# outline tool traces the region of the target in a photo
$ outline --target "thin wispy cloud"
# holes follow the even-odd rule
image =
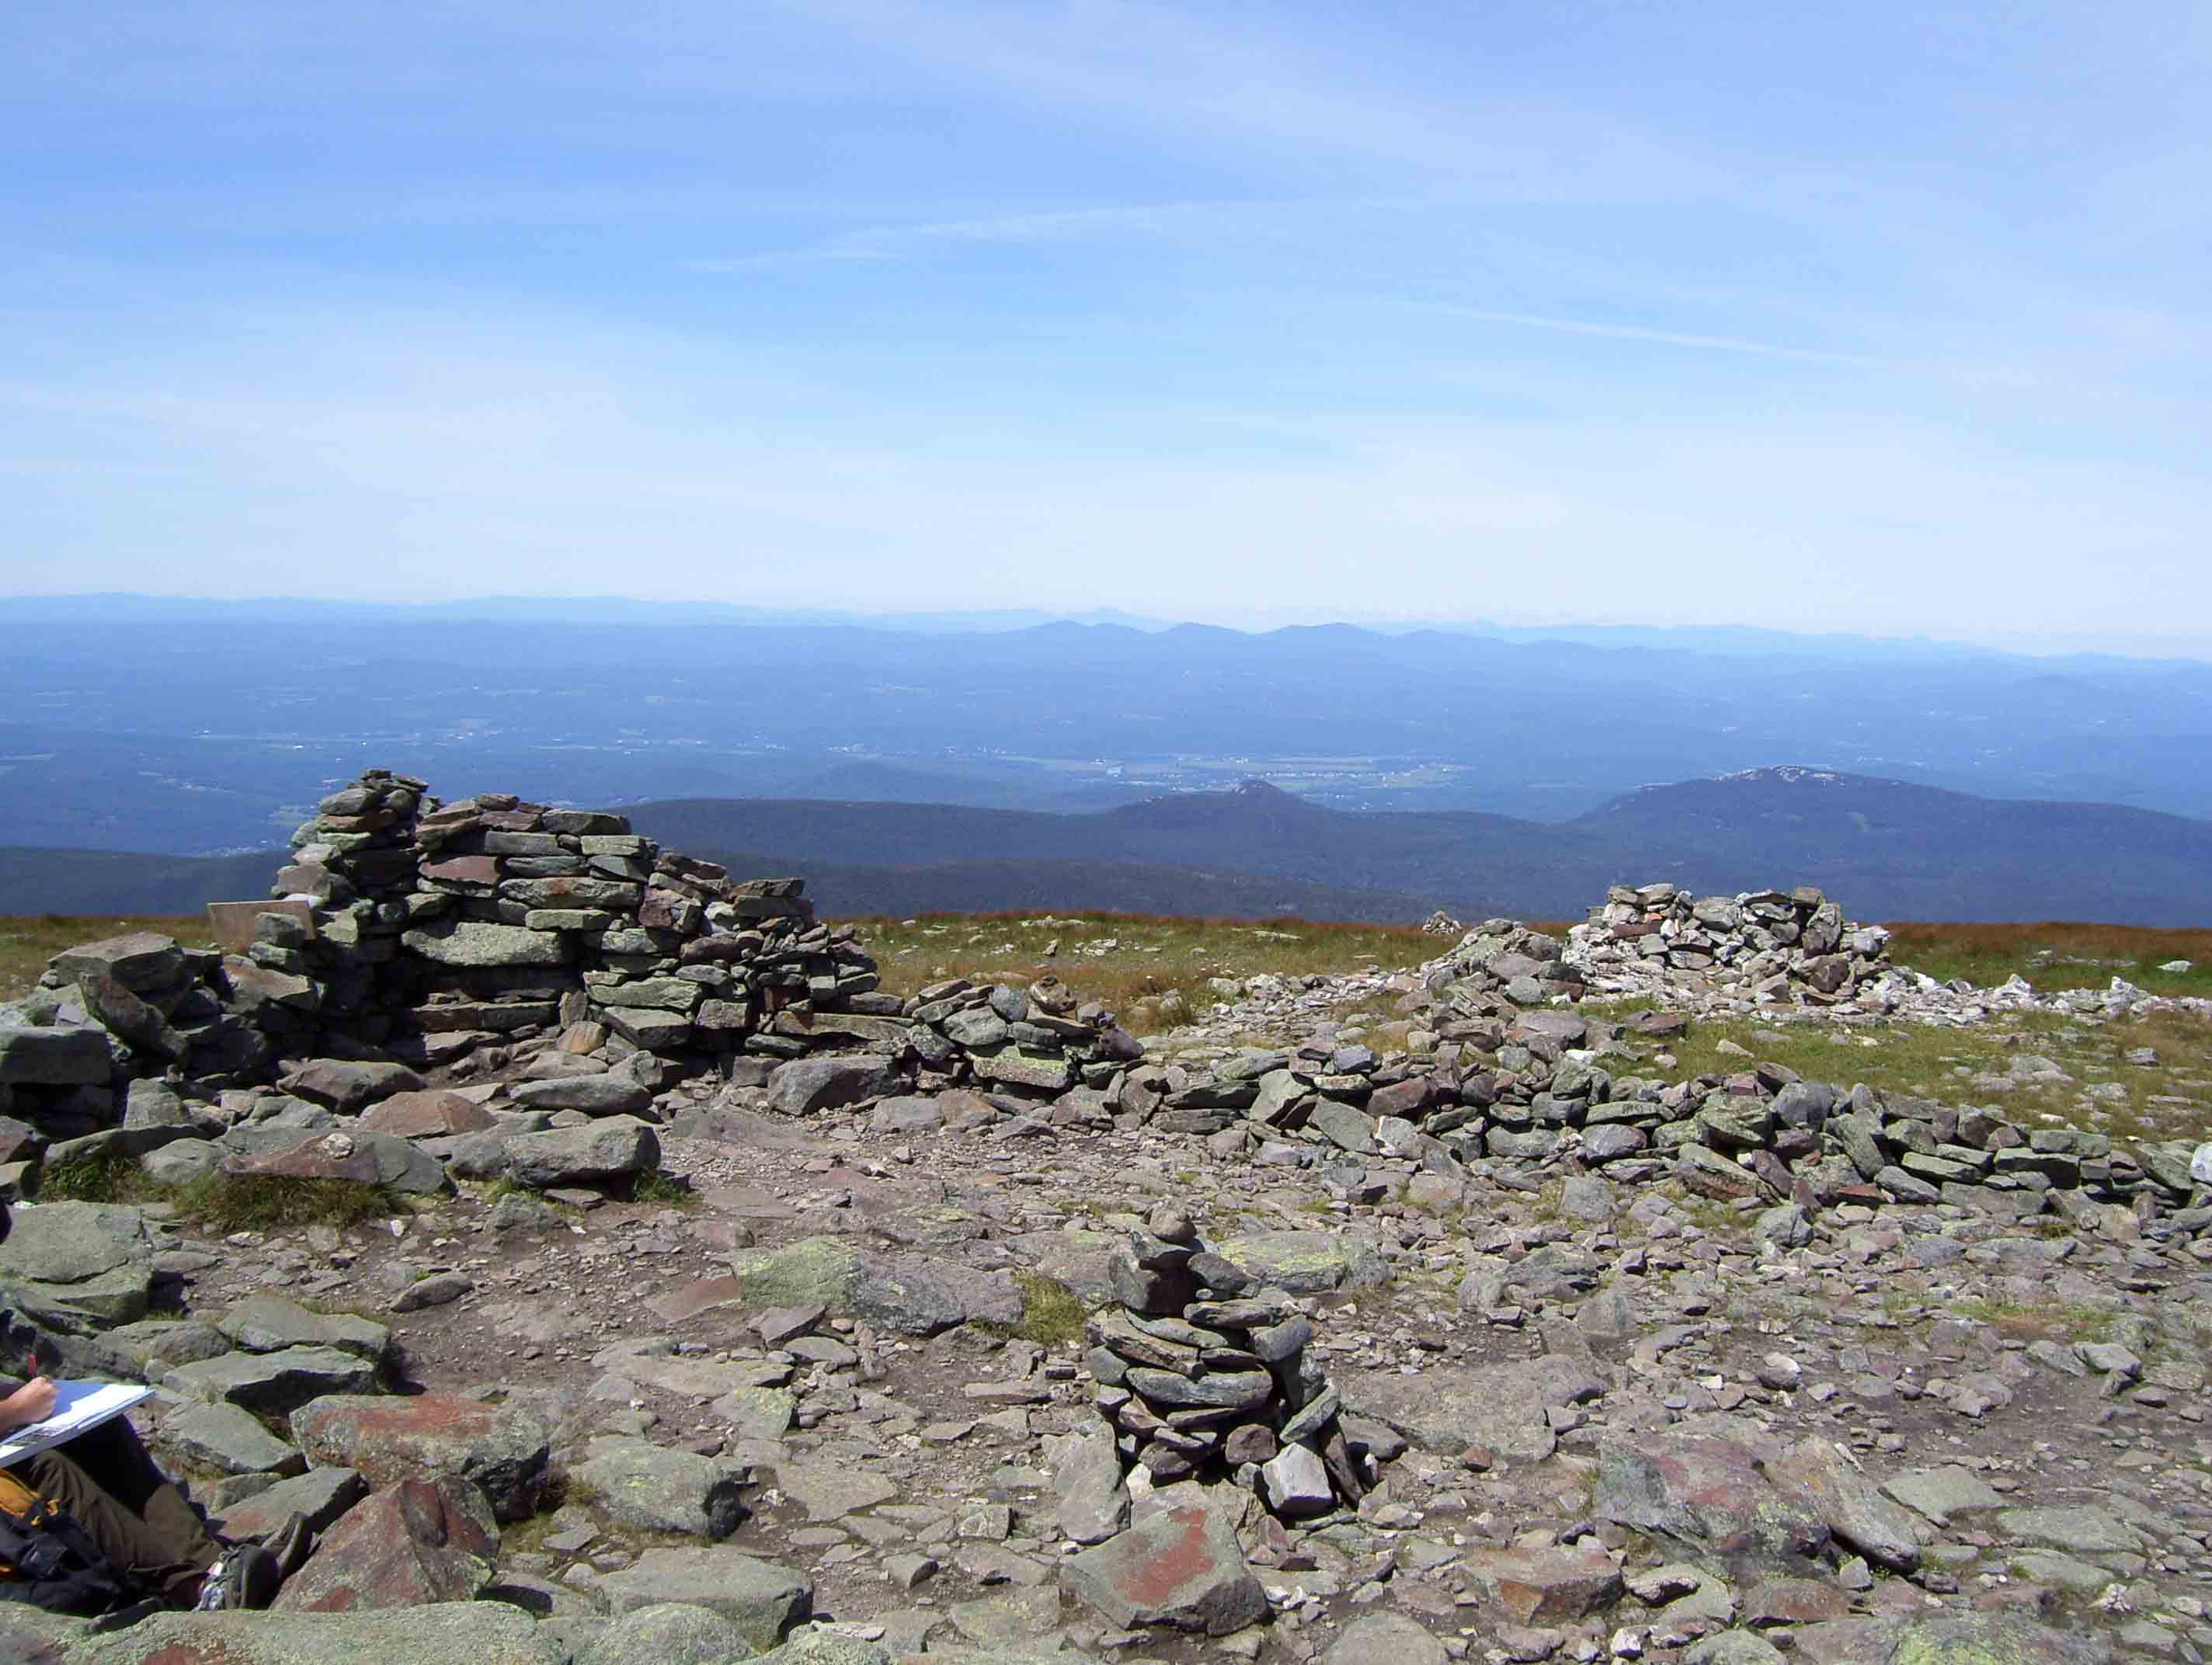
[[[684,262],[685,269],[703,273],[749,271],[817,264],[888,262],[920,257],[948,246],[990,244],[1024,245],[1100,238],[1156,237],[1184,229],[1200,220],[1215,221],[1250,211],[1248,204],[1179,203],[1012,215],[878,226],[840,234],[808,245],[749,254],[691,258]]]
[[[1899,3],[1826,14],[1729,0],[1702,9],[1224,8],[1144,1],[669,0],[642,9],[404,0],[341,15],[270,0],[122,0],[26,12],[0,70],[1,180],[0,586],[420,594],[622,588],[805,601],[824,586],[931,605],[1088,604],[1102,586],[1212,617],[1286,595],[1318,615],[1401,596],[1408,616],[1522,611],[1558,619],[1662,592],[1673,618],[1926,631],[2212,634],[2212,503],[2197,438],[2212,425],[2212,308],[2203,282],[2212,22],[2185,0],[1939,21]]]
[[[1869,365],[1881,362],[1875,357],[1749,339],[1693,333],[1589,319],[1554,317],[1437,302],[1412,303],[1429,313],[1503,326],[1529,329],[1806,363],[1839,365]]]

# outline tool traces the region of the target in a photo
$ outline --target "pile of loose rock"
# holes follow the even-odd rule
[[[1798,1206],[1944,1201],[2008,1215],[2091,1211],[2112,1203],[2187,1210],[2204,1180],[2191,1172],[2195,1147],[2185,1141],[2119,1145],[2099,1133],[2014,1121],[1995,1107],[1961,1107],[1802,1079],[1785,1066],[1745,1058],[1743,1069],[1676,1079],[1613,1073],[1625,1035],[1663,1038],[1682,1030],[1680,1017],[1648,1012],[1618,1024],[1560,1006],[1518,1006],[1499,992],[1500,971],[1553,988],[1555,960],[1522,969],[1534,932],[1490,934],[1520,945],[1432,994],[1410,987],[1405,996],[1419,1047],[1380,1060],[1366,1044],[1318,1037],[1295,1048],[1243,1052],[1208,1072],[1179,1063],[1147,1064],[1129,1071],[1116,1102],[1131,1125],[1206,1136],[1212,1152],[1274,1166],[1323,1169],[1389,1155],[1420,1162],[1411,1201],[1435,1204],[1477,1172],[1522,1173],[1534,1185],[1548,1171],[1599,1171],[1624,1182],[1674,1177],[1705,1196]],[[1500,1015],[1466,1015],[1469,1007],[1503,1005]]]
[[[1759,1001],[1820,1005],[1837,1004],[1887,971],[1887,931],[1847,922],[1841,908],[1814,887],[1699,898],[1669,883],[1614,887],[1586,921],[1570,931],[1567,956],[1605,993],[1633,992],[1685,981],[1686,974],[1717,986],[1741,988]]]
[[[1280,1291],[1268,1291],[1237,1264],[1206,1249],[1187,1213],[1163,1204],[1115,1256],[1111,1270],[1115,1302],[1091,1317],[1085,1330],[1097,1407],[1115,1431],[1118,1452],[1152,1483],[1165,1485],[1196,1477],[1211,1480],[1230,1473],[1283,1521],[1301,1521],[1358,1501],[1368,1488],[1340,1423],[1340,1396],[1306,1349],[1315,1333],[1310,1321]]]

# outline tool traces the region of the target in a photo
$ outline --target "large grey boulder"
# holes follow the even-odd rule
[[[216,1512],[218,1528],[234,1541],[264,1536],[281,1528],[293,1513],[301,1514],[311,1530],[320,1532],[337,1522],[368,1493],[368,1486],[359,1473],[350,1468],[321,1467],[277,1483]]]
[[[235,1352],[175,1368],[163,1378],[162,1385],[185,1399],[228,1402],[253,1412],[284,1415],[327,1395],[365,1392],[376,1385],[376,1366],[355,1354],[322,1346],[297,1346],[263,1354]]]
[[[312,1462],[358,1472],[373,1486],[391,1486],[422,1476],[452,1479],[471,1485],[488,1498],[495,1518],[507,1522],[528,1517],[537,1507],[550,1461],[549,1431],[542,1419],[520,1407],[491,1405],[442,1393],[392,1397],[348,1390],[318,1398],[293,1414],[291,1430]]]
[[[188,1043],[167,1022],[161,1012],[111,975],[96,975],[79,978],[76,987],[88,1014],[106,1030],[137,1052],[167,1063],[183,1059]]]
[[[184,977],[185,963],[182,951],[173,939],[155,933],[140,932],[73,946],[53,957],[49,967],[64,981],[80,982],[89,977],[107,976],[131,990],[142,994],[172,988]]]
[[[641,1439],[605,1437],[592,1441],[584,1460],[571,1469],[569,1477],[592,1497],[593,1510],[615,1524],[649,1531],[672,1532],[718,1540],[729,1535],[747,1515],[740,1493],[750,1473],[746,1466],[653,1445]]]
[[[780,1113],[795,1115],[842,1107],[898,1092],[905,1078],[887,1059],[866,1054],[797,1059],[778,1066],[771,1074],[767,1089],[769,1106]]]
[[[504,1139],[505,1174],[517,1184],[539,1190],[566,1185],[602,1184],[658,1170],[661,1152],[655,1129],[629,1115],[613,1115],[584,1125],[512,1135]]]
[[[568,952],[561,933],[532,931],[521,927],[448,918],[402,933],[401,942],[406,949],[437,963],[460,969],[562,966],[568,963]]]
[[[0,1022],[0,1084],[51,1085],[95,1085],[107,1083],[114,1064],[107,1036],[96,1028],[39,1027]]]
[[[1261,1232],[1227,1239],[1216,1245],[1215,1252],[1261,1283],[1296,1294],[1320,1294],[1342,1288],[1358,1289],[1377,1287],[1389,1280],[1389,1266],[1372,1246],[1335,1231],[1292,1230]]]
[[[1066,1436],[1048,1437],[1046,1449],[1057,1495],[1055,1520],[1062,1533],[1074,1542],[1085,1546],[1105,1542],[1127,1526],[1131,1500],[1123,1480],[1113,1430],[1103,1422],[1094,1422],[1085,1429]]]
[[[343,1114],[356,1114],[379,1101],[399,1092],[424,1091],[428,1083],[412,1069],[394,1062],[331,1059],[310,1060],[283,1078],[278,1085],[287,1093]]]
[[[33,1321],[74,1334],[133,1322],[146,1316],[154,1273],[154,1250],[143,1213],[136,1207],[79,1202],[21,1206],[13,1212],[13,1231],[0,1249],[0,1293]]]

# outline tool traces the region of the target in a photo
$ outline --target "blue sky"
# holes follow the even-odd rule
[[[2212,11],[2198,4],[1898,8],[1036,3],[287,4],[106,2],[11,9],[0,95],[0,590],[438,599],[490,593],[609,593],[870,609],[1099,605],[1240,624],[1322,617],[1759,624],[2212,653]]]

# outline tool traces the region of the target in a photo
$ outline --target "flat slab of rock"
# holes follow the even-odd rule
[[[177,1367],[164,1377],[161,1384],[185,1399],[227,1401],[254,1412],[285,1416],[325,1395],[362,1393],[376,1385],[376,1366],[356,1354],[321,1346],[297,1346],[261,1354],[237,1352]]]
[[[337,1181],[367,1185],[381,1185],[411,1194],[432,1194],[451,1188],[443,1168],[436,1159],[409,1140],[356,1127],[318,1130],[299,1128],[296,1139],[270,1139],[256,1136],[276,1131],[252,1127],[236,1129],[222,1140],[222,1171],[234,1176]]]
[[[1562,1356],[1548,1355],[1524,1363],[1462,1368],[1431,1368],[1413,1375],[1378,1371],[1346,1371],[1337,1378],[1346,1411],[1382,1423],[1417,1445],[1442,1455],[1455,1455],[1472,1445],[1486,1446],[1498,1456],[1511,1461],[1536,1461],[1552,1455],[1557,1438],[1546,1408],[1584,1403],[1602,1395],[1605,1383],[1585,1368]]]
[[[913,1255],[882,1255],[839,1238],[817,1236],[775,1249],[738,1253],[730,1261],[744,1298],[759,1306],[819,1306],[831,1316],[856,1318],[903,1334],[933,1334],[965,1322],[1018,1323],[1022,1310],[1021,1291],[1008,1271],[980,1271],[953,1261]]]
[[[13,1231],[0,1249],[0,1284],[8,1286],[13,1302],[34,1319],[65,1331],[108,1328],[137,1322],[147,1314],[154,1273],[154,1249],[140,1209],[80,1201],[19,1206],[13,1212]]]
[[[517,1184],[540,1190],[574,1185],[599,1185],[658,1170],[661,1156],[655,1129],[633,1116],[611,1115],[586,1125],[516,1134],[504,1139],[505,1175]]]
[[[1766,1468],[1771,1484],[1797,1491],[1812,1503],[1835,1540],[1875,1564],[1898,1572],[1909,1572],[1919,1565],[1919,1546],[1909,1511],[1881,1492],[1850,1463],[1833,1442],[1814,1436],[1801,1442]]]
[[[1731,1439],[1668,1431],[1608,1440],[1602,1447],[1593,1512],[1599,1517],[1736,1563],[1800,1560],[1817,1553],[1831,1535],[1820,1508],[1800,1491],[1769,1486],[1764,1469],[1765,1455],[1752,1445]]]
[[[898,1092],[906,1079],[887,1059],[870,1054],[798,1059],[781,1065],[769,1075],[766,1098],[771,1109],[789,1116],[842,1107]]]
[[[459,1093],[443,1090],[398,1092],[370,1107],[361,1117],[360,1126],[366,1130],[405,1139],[451,1136],[483,1130],[495,1125],[495,1118],[482,1106]]]
[[[778,1488],[806,1510],[810,1521],[832,1520],[890,1501],[898,1495],[898,1487],[882,1476],[842,1464],[796,1459],[775,1464],[773,1469]]]
[[[601,1577],[597,1586],[617,1613],[672,1601],[708,1607],[733,1623],[750,1645],[763,1650],[775,1647],[786,1632],[811,1614],[813,1586],[805,1576],[729,1548],[647,1548],[631,1566]]]
[[[284,1075],[278,1084],[284,1092],[343,1114],[355,1114],[398,1092],[422,1092],[428,1085],[413,1070],[398,1063],[318,1058]]]
[[[237,1347],[250,1352],[270,1352],[294,1346],[325,1346],[374,1362],[380,1362],[390,1348],[390,1332],[384,1325],[349,1314],[319,1314],[281,1296],[259,1296],[244,1301],[217,1321],[217,1328]]]
[[[581,1074],[517,1084],[509,1088],[509,1097],[521,1108],[546,1110],[572,1109],[595,1115],[626,1115],[644,1110],[653,1103],[653,1092],[627,1073],[611,1073],[596,1074]]]
[[[1389,1280],[1389,1265],[1372,1247],[1336,1231],[1280,1230],[1224,1239],[1214,1251],[1261,1282],[1294,1294],[1320,1294],[1342,1288],[1357,1289],[1377,1287]]]
[[[534,1512],[550,1457],[549,1431],[541,1419],[517,1407],[493,1406],[453,1395],[426,1395],[404,1397],[333,1394],[306,1405],[292,1417],[292,1433],[315,1465],[356,1469],[372,1486],[389,1486],[413,1476],[449,1477],[470,1483],[483,1493],[499,1521],[521,1520]]]
[[[369,1495],[325,1532],[313,1555],[285,1584],[274,1606],[281,1611],[342,1613],[471,1601],[492,1580],[499,1547],[498,1529],[483,1495],[473,1486],[458,1480],[415,1478]]]
[[[368,1493],[368,1487],[360,1474],[352,1469],[322,1468],[278,1483],[221,1512],[219,1525],[223,1534],[234,1540],[261,1538],[282,1527],[292,1513],[303,1514],[311,1529],[320,1533],[339,1519]]]
[[[560,933],[537,932],[520,927],[448,919],[402,933],[401,940],[404,948],[442,965],[466,969],[516,966],[561,966],[568,962],[567,950]]]
[[[1261,1621],[1269,1613],[1266,1592],[1250,1571],[1230,1524],[1201,1504],[1190,1504],[1163,1510],[1104,1543],[1085,1549],[1060,1564],[1060,1588],[1119,1629],[1159,1626],[1222,1636]]]
[[[1322,1658],[1322,1665],[1444,1665],[1449,1656],[1441,1641],[1422,1624],[1405,1614],[1384,1610],[1363,1614],[1348,1624]]]
[[[684,1603],[665,1603],[632,1610],[609,1620],[587,1648],[580,1649],[575,1665],[723,1665],[755,1657],[756,1653],[733,1623],[708,1608]]]
[[[85,1638],[72,1646],[70,1665],[147,1665],[148,1661],[220,1662],[222,1665],[349,1665],[364,1659],[394,1665],[568,1665],[572,1650],[520,1608],[487,1601],[379,1612],[335,1613],[293,1612],[159,1613],[119,1632]]]
[[[192,1467],[223,1475],[270,1473],[296,1474],[306,1467],[306,1459],[295,1447],[271,1434],[255,1416],[231,1403],[197,1403],[180,1407],[162,1421],[159,1434],[163,1444]]]
[[[1940,1526],[1948,1524],[1951,1515],[2001,1509],[2004,1498],[1971,1469],[1954,1466],[1911,1472],[1893,1477],[1881,1486],[1883,1492]]]
[[[2026,1619],[1989,1613],[1948,1614],[1915,1619],[1851,1619],[1795,1628],[1790,1657],[1811,1665],[2107,1665],[2116,1656],[2109,1642],[2101,1635],[2087,1632],[2063,1632]]]
[[[1996,1525],[2001,1531],[2024,1542],[2087,1557],[2138,1553],[2144,1546],[2144,1539],[2135,1529],[2102,1510],[2087,1505],[2009,1508],[1998,1516]]]

